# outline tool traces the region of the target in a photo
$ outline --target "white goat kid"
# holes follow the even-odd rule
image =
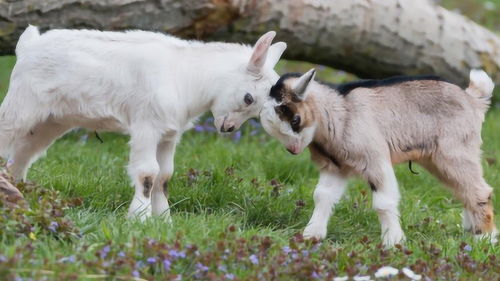
[[[483,178],[480,158],[481,128],[492,94],[494,84],[484,71],[471,70],[469,87],[464,90],[437,77],[427,76],[397,77],[381,80],[365,80],[332,86],[324,85],[313,81],[314,69],[303,75],[284,74],[270,90],[271,101],[265,104],[261,113],[261,121],[265,130],[280,140],[292,154],[297,154],[309,147],[312,159],[320,169],[320,178],[314,194],[315,208],[310,221],[304,231],[304,237],[324,238],[327,233],[327,224],[334,205],[339,202],[346,188],[348,178],[354,175],[360,175],[369,182],[373,192],[373,208],[377,211],[381,225],[382,238],[385,245],[391,246],[402,241],[405,235],[400,227],[398,205],[400,198],[397,181],[391,165],[399,163],[413,161],[422,165],[449,187],[464,204],[464,228],[474,234],[490,236],[494,240],[497,232],[493,218],[492,189]]]
[[[135,188],[135,194],[129,210],[129,215],[143,219],[151,215],[165,215],[169,220],[169,207],[167,199],[167,184],[173,173],[175,147],[183,132],[190,127],[193,121],[209,109],[214,116],[216,128],[222,132],[234,131],[249,118],[257,116],[272,84],[280,77],[272,70],[286,48],[286,44],[282,42],[271,45],[276,32],[268,32],[259,39],[252,50],[250,46],[228,43],[206,43],[195,41],[186,41],[162,34],[142,31],[118,32],[105,32],[89,30],[52,30],[41,35],[36,27],[30,26],[20,37],[16,50],[17,62],[13,70],[8,93],[0,108],[0,156],[9,157],[9,170],[19,180],[24,180],[31,163],[50,146],[53,141],[72,128],[81,127],[93,130],[116,131],[130,134],[130,157],[128,171]]]

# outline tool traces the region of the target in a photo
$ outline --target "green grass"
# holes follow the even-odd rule
[[[33,247],[32,258],[34,265],[18,262],[11,270],[23,276],[23,270],[42,269],[56,270],[60,258],[77,254],[82,261],[95,259],[96,251],[111,240],[114,245],[133,245],[138,249],[145,249],[138,241],[149,238],[172,243],[181,236],[183,245],[196,244],[201,251],[213,249],[220,236],[232,225],[236,226],[236,237],[249,239],[253,236],[269,236],[278,248],[289,244],[289,240],[305,226],[313,209],[312,194],[318,174],[307,152],[299,156],[290,156],[278,142],[264,134],[252,136],[248,127],[239,143],[235,143],[230,139],[207,133],[187,132],[177,149],[175,174],[170,186],[170,199],[174,224],[169,225],[158,219],[149,221],[144,224],[127,220],[125,215],[133,193],[125,168],[128,156],[127,137],[115,134],[102,134],[102,145],[91,133],[86,143],[80,140],[86,133],[82,131],[71,133],[58,141],[49,149],[47,155],[32,166],[28,176],[30,180],[48,188],[58,191],[61,198],[83,197],[83,205],[66,210],[67,217],[81,230],[81,238],[61,241],[43,233],[34,231],[37,237],[34,241],[24,234],[13,240],[5,235],[0,238],[0,252],[7,256],[22,252],[19,247],[28,243]],[[480,262],[489,256],[500,255],[500,246],[475,241],[461,230],[460,223],[461,206],[439,182],[418,166],[420,175],[412,175],[403,164],[396,169],[402,193],[401,210],[403,227],[407,236],[406,248],[414,253],[408,258],[399,250],[380,263],[371,263],[370,256],[379,254],[379,224],[370,202],[371,195],[365,183],[356,179],[351,183],[346,197],[337,207],[329,225],[328,237],[321,249],[343,249],[335,261],[340,275],[348,273],[354,261],[348,254],[357,251],[365,264],[394,265],[416,264],[419,259],[430,262],[435,258],[428,255],[430,244],[437,245],[444,260],[450,259],[454,271],[467,273],[454,259],[460,251],[462,241],[472,246],[471,257]],[[486,179],[495,189],[495,208],[500,209],[500,118],[500,110],[494,107],[488,114],[483,129],[485,159],[484,166]],[[92,269],[78,263],[65,268],[67,274],[73,273],[83,280],[91,277]],[[1,72],[0,88],[5,91],[9,70],[13,62],[13,58],[1,58],[0,62]],[[239,270],[237,275],[244,279],[252,274],[247,270]],[[274,179],[281,183],[277,193],[270,182]],[[141,273],[149,279],[155,274]],[[70,278],[62,273],[59,278]],[[359,243],[368,238],[368,244]],[[500,225],[499,215],[495,224]],[[342,76],[335,79],[343,80]]]
[[[85,131],[73,132],[59,140],[48,150],[47,155],[32,166],[28,178],[43,187],[26,195],[34,208],[20,215],[2,208],[0,236],[0,278],[33,277],[37,280],[109,280],[122,279],[131,280],[136,269],[141,278],[173,280],[181,275],[182,279],[223,280],[222,264],[240,280],[270,280],[274,271],[276,280],[309,279],[316,273],[320,273],[321,279],[330,280],[333,275],[372,275],[382,264],[400,268],[407,266],[433,280],[498,280],[500,276],[500,246],[473,239],[460,228],[461,206],[439,182],[417,165],[420,175],[412,175],[404,164],[396,168],[402,196],[401,206],[402,224],[407,236],[404,248],[387,251],[380,248],[380,232],[377,217],[371,207],[371,191],[363,181],[351,181],[345,200],[338,204],[330,221],[327,239],[319,245],[303,242],[296,236],[307,223],[313,207],[312,194],[318,175],[307,153],[293,157],[275,140],[264,134],[251,136],[248,126],[237,144],[231,139],[207,133],[187,132],[177,148],[175,173],[169,189],[173,220],[173,226],[155,218],[142,224],[125,218],[133,193],[125,168],[128,156],[128,137],[115,134],[102,134],[102,145],[91,133],[84,142]],[[488,112],[483,129],[484,170],[487,181],[494,189],[494,203],[496,210],[500,210],[500,109],[497,104]],[[77,228],[68,230],[70,239],[46,231],[46,224],[55,219],[50,205],[58,199],[82,198],[82,205],[65,209],[65,217],[74,223]],[[468,1],[473,8],[464,8],[465,2],[442,1],[446,7],[462,9],[470,17],[493,29],[498,28],[498,11],[483,11],[481,2]],[[155,266],[138,266],[149,257],[165,255],[165,249],[186,249],[188,258],[173,264],[169,272]],[[12,57],[1,57],[0,62],[0,101],[6,91],[11,68],[16,60]],[[325,68],[318,73],[321,78],[338,82],[353,79],[351,75]],[[279,64],[280,71],[306,71],[311,65],[290,62]],[[299,256],[292,262],[280,263],[285,245]],[[257,255],[260,263],[256,266],[248,261],[251,254]],[[206,264],[210,269],[206,273],[196,268],[197,263]],[[16,233],[15,228],[25,224],[35,226]],[[43,208],[38,196],[52,200]],[[106,244],[111,246],[110,253],[102,257]],[[273,241],[268,250],[265,246],[266,236]],[[18,224],[2,218],[19,218]],[[76,261],[66,262],[61,260],[73,256]],[[119,251],[125,251],[126,258],[119,258]],[[500,227],[500,215],[494,221]],[[500,9],[500,1],[492,1]],[[409,280],[400,275],[396,279]],[[158,244],[149,239],[166,243]]]

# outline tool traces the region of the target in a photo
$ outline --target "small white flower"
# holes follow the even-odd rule
[[[375,277],[378,278],[390,277],[398,274],[399,270],[390,266],[384,266],[380,268],[379,268],[375,274]]]
[[[358,276],[354,276],[353,279],[355,281],[371,281],[371,277],[369,276],[362,276],[356,275]]]
[[[411,269],[407,268],[403,268],[402,271],[407,277],[413,280],[421,280],[422,276],[418,274],[415,274]]]
[[[342,277],[336,277],[332,280],[335,281],[346,281],[348,280],[348,276],[344,276]]]

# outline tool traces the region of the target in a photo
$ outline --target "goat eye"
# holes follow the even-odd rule
[[[301,119],[300,115],[294,115],[294,116],[290,123],[292,127],[293,130],[296,131],[297,131],[301,121]]]
[[[251,94],[250,93],[246,93],[246,95],[244,97],[244,102],[248,105],[252,104],[254,101],[254,100]]]

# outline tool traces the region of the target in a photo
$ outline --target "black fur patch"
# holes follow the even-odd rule
[[[282,116],[287,122],[290,122],[293,118],[295,114],[287,105],[282,105],[275,107],[275,111],[278,116]]]
[[[427,80],[448,82],[441,77],[430,75],[423,75],[421,76],[396,76],[384,79],[376,80],[361,80],[345,83],[335,85],[331,85],[340,95],[344,96],[348,94],[353,90],[357,88],[374,88],[394,85],[412,81],[420,81]]]
[[[143,183],[143,193],[146,198],[149,198],[150,196],[153,185],[153,182],[151,177],[145,177]]]
[[[333,164],[339,168],[341,167],[340,163],[335,157],[328,153],[326,151],[321,145],[316,142],[313,142],[312,145],[314,149],[315,149],[321,154],[329,159]]]
[[[283,75],[282,75],[276,83],[271,88],[270,92],[270,96],[276,100],[277,102],[281,102],[283,99],[282,93],[281,92],[284,86],[284,81],[288,79],[289,78],[297,78],[301,76],[301,74],[299,73],[287,73]]]
[[[421,75],[417,76],[396,76],[384,79],[371,79],[361,80],[338,84],[329,83],[320,81],[320,83],[333,89],[340,95],[345,96],[353,90],[357,88],[374,88],[394,85],[412,81],[423,81],[427,80],[436,81],[448,82],[448,81],[438,76],[430,75]],[[284,81],[290,78],[298,78],[303,74],[297,73],[287,73],[282,75],[275,85],[271,88],[270,92],[270,96],[276,100],[277,102],[281,102],[283,98],[281,92],[284,85]]]
[[[369,182],[370,187],[373,192],[376,192],[377,190],[376,186],[374,186],[376,185],[371,182]]]

